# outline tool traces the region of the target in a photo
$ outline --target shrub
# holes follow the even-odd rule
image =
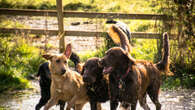
[[[29,84],[27,79],[26,79],[29,75],[34,74],[35,74],[39,65],[39,64],[43,62],[43,60],[39,55],[39,49],[38,49],[27,44],[26,43],[24,39],[15,37],[13,38],[17,41],[15,42],[9,38],[0,38],[0,66],[0,81],[1,79],[0,86],[0,92],[4,91],[5,90],[20,89],[24,88],[29,87]]]

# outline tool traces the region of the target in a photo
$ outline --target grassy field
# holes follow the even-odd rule
[[[156,7],[151,6],[152,1],[151,3],[149,0],[100,0],[102,1],[98,0],[63,0],[64,8],[65,10],[90,11],[109,12],[117,12],[136,13],[152,13],[155,8]],[[55,9],[56,7],[56,0],[23,0],[25,1],[17,0],[0,0],[0,7],[3,8],[14,8],[33,9]]]

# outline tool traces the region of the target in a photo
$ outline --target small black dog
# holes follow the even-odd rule
[[[39,83],[41,92],[41,97],[38,104],[36,105],[35,110],[40,110],[40,108],[46,104],[50,98],[50,94],[51,78],[51,74],[49,68],[49,64],[50,63],[46,62],[42,64],[41,64],[38,71],[37,77],[40,77]],[[73,52],[70,58],[70,60],[74,62],[75,66],[76,71],[77,70],[76,68],[79,63],[80,63],[80,59],[78,55],[77,54]],[[60,110],[64,110],[65,102],[61,100],[60,99],[58,103],[60,106]]]

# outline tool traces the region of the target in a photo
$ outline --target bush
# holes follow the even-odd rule
[[[92,57],[97,57],[101,58],[105,55],[105,51],[108,49],[104,46],[102,46],[102,47],[93,52],[86,52],[82,54],[79,55],[81,59],[81,62],[84,62],[88,59]]]
[[[0,92],[1,92],[5,90],[20,89],[24,88],[29,87],[29,84],[27,79],[26,78],[30,75],[35,74],[39,65],[43,62],[43,60],[39,55],[40,50],[27,44],[26,43],[24,39],[20,38],[14,37],[15,42],[9,38],[0,38],[0,66],[0,81],[1,79],[0,86]]]

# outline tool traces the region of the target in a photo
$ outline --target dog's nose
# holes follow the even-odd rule
[[[64,69],[61,70],[62,74],[63,74],[67,71]]]

